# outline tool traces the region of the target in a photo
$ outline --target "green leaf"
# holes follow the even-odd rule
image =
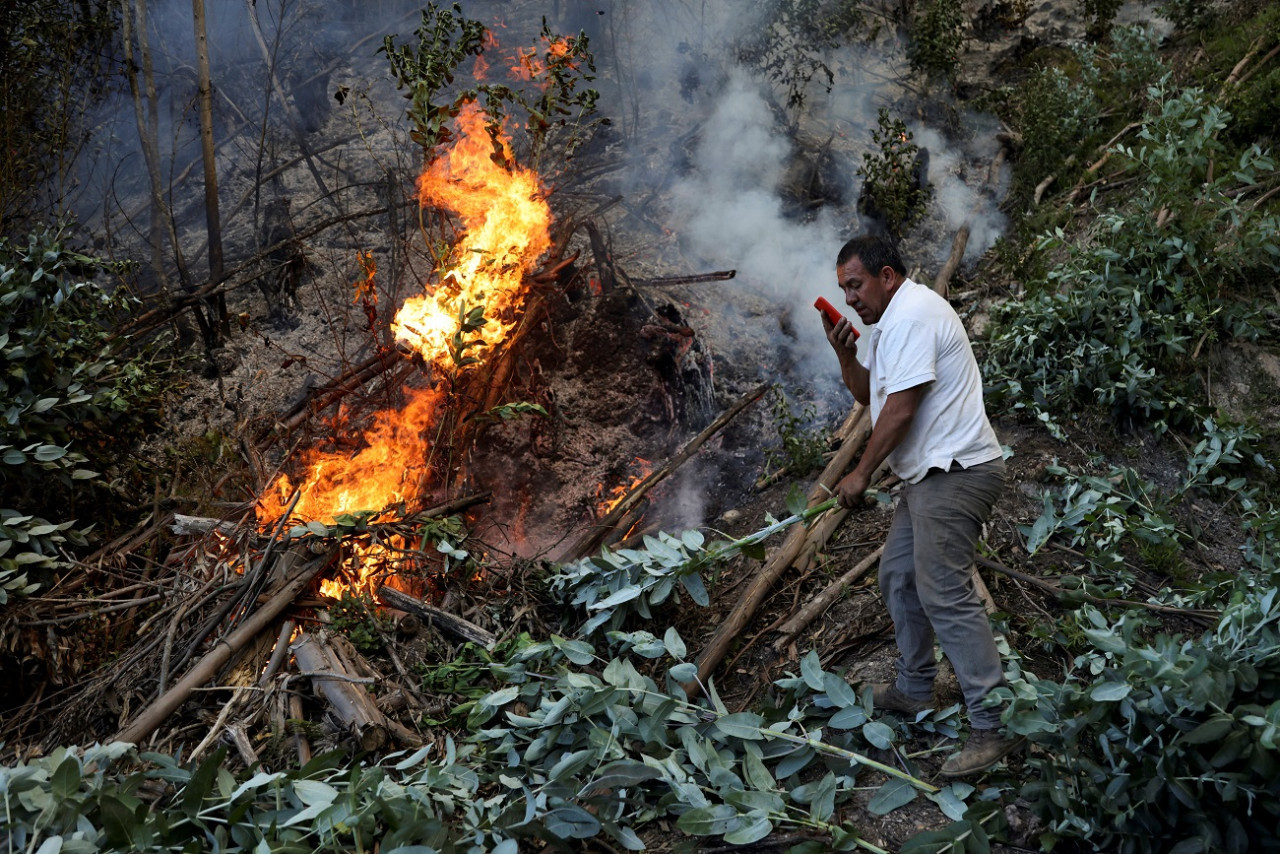
[[[894,777],[884,784],[869,801],[867,807],[869,811],[876,815],[886,815],[894,810],[915,800],[918,790],[909,783]]]
[[[549,781],[558,782],[567,777],[576,778],[578,774],[588,763],[597,758],[597,751],[587,748],[566,754],[546,772]]]
[[[697,573],[691,573],[680,576],[680,580],[682,585],[696,604],[703,607],[708,607],[710,603],[709,596],[701,578]]]
[[[1122,700],[1132,692],[1132,686],[1124,682],[1108,682],[1096,683],[1090,691],[1090,698],[1098,702],[1109,702]]]
[[[867,722],[862,728],[863,737],[876,748],[886,750],[891,748],[894,738],[894,732],[889,726],[880,721],[876,720]]]
[[[725,735],[746,740],[760,740],[764,738],[761,728],[763,724],[763,718],[758,714],[747,712],[739,712],[718,718],[715,722],[715,728]]]
[[[810,650],[801,661],[801,674],[806,684],[814,691],[820,691],[824,689],[824,673],[816,650]]]
[[[776,785],[773,777],[765,766],[758,753],[749,751],[743,757],[743,773],[746,780],[752,787],[764,791],[772,790]]]
[[[960,782],[946,786],[936,793],[925,793],[928,798],[938,805],[943,814],[954,821],[959,821],[964,817],[967,807],[963,800],[975,790],[971,784]]]
[[[617,789],[628,788],[650,780],[661,779],[662,773],[657,769],[636,760],[618,760],[600,767],[592,780],[579,791],[578,796],[583,797],[610,792]]]
[[[723,835],[738,818],[738,811],[733,807],[723,803],[690,810],[681,815],[676,823],[677,827],[684,832],[699,836]]]
[[[326,806],[333,803],[339,797],[339,792],[328,784],[315,780],[299,779],[292,782],[292,789],[304,805],[311,806],[317,805]]]
[[[605,599],[590,606],[588,610],[599,610],[613,607],[635,599],[640,596],[643,591],[639,585],[629,585],[616,592]]]
[[[860,706],[850,706],[835,713],[828,721],[828,725],[837,729],[850,729],[861,726],[868,721],[868,717],[864,709]]]
[[[750,814],[744,818],[744,824],[733,830],[724,834],[724,842],[731,845],[749,845],[769,835],[773,831],[773,826],[767,815]]]
[[[692,662],[683,662],[669,669],[670,676],[679,683],[689,683],[696,677],[698,670],[697,665]]]
[[[194,815],[200,812],[204,801],[212,792],[217,775],[226,752],[224,748],[217,748],[196,770],[183,790],[180,802],[183,814]]]
[[[683,659],[687,652],[685,644],[675,627],[668,627],[663,637],[663,643],[670,655],[677,659]]]
[[[836,779],[832,772],[828,772],[822,779],[815,784],[811,794],[809,815],[812,821],[824,823],[829,822],[834,814],[835,807]]]
[[[34,456],[38,461],[45,462],[49,462],[57,460],[67,455],[68,449],[61,446],[49,444],[44,444],[36,448]]]
[[[1182,741],[1191,744],[1201,744],[1218,741],[1224,738],[1236,725],[1235,717],[1226,713],[1220,713],[1213,716],[1182,737]]]
[[[50,789],[55,798],[60,801],[68,799],[79,790],[81,779],[81,770],[79,762],[74,755],[68,755],[56,768],[50,779]]]
[[[836,706],[842,709],[859,705],[858,697],[851,687],[843,678],[831,673],[824,673],[822,689]]]
[[[568,640],[558,639],[553,636],[553,641],[569,661],[580,666],[589,665],[595,661],[594,648],[589,644],[580,640]]]

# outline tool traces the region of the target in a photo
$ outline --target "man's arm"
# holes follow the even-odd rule
[[[842,380],[857,401],[865,406],[869,404],[869,373],[857,358],[857,333],[851,322],[846,318],[842,318],[838,324],[832,325],[824,314],[822,320],[827,337],[835,352],[839,362]]]
[[[921,398],[928,383],[923,384],[888,395],[858,465],[836,485],[835,492],[840,505],[847,508],[862,505],[871,477],[892,451],[902,442],[913,422]]]

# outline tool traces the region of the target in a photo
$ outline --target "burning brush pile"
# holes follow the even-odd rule
[[[506,131],[472,102],[458,103],[448,132],[419,175],[415,192],[423,216],[446,223],[453,240],[437,248],[434,280],[395,310],[386,346],[309,395],[259,433],[249,459],[265,486],[250,511],[234,519],[172,514],[92,556],[80,581],[65,581],[49,595],[66,599],[91,575],[128,562],[141,544],[177,537],[150,574],[155,596],[122,600],[109,626],[112,636],[137,638],[114,661],[74,688],[57,688],[58,677],[33,694],[8,735],[14,741],[51,747],[92,738],[146,744],[198,758],[220,744],[232,745],[246,767],[306,763],[314,747],[376,750],[423,744],[422,720],[445,714],[452,700],[434,700],[422,692],[422,671],[454,660],[465,643],[487,651],[524,630],[541,630],[537,593],[525,589],[519,560],[471,537],[470,528],[486,524],[494,542],[524,546],[542,476],[532,464],[510,470],[517,455],[538,457],[539,420],[551,403],[537,384],[537,365],[563,357],[553,331],[556,307],[573,303],[621,321],[623,335],[601,334],[587,360],[614,358],[645,387],[656,421],[669,436],[708,425],[713,414],[709,356],[673,304],[639,302],[595,224],[571,218],[557,225],[538,173],[518,164]],[[618,473],[617,482],[584,486],[586,534],[556,550],[567,561],[646,532],[647,493],[706,441],[714,429],[686,445],[681,456],[656,470],[642,460]],[[355,291],[371,322],[378,317],[376,263],[365,253]],[[527,53],[518,65],[534,76],[574,57],[561,40],[549,40],[542,65]],[[518,455],[489,429],[521,421],[531,424]],[[588,234],[595,264],[582,264],[566,249],[581,227]],[[49,720],[29,713],[56,695],[60,711]],[[30,622],[27,631],[62,625],[66,615]],[[394,399],[396,404],[368,410],[364,400]]]

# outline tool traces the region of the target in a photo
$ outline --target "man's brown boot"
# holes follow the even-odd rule
[[[910,697],[897,688],[895,683],[873,683],[873,702],[876,710],[885,710],[908,714],[914,716],[927,709],[934,708],[934,704],[931,697],[927,699],[919,700]]]
[[[972,729],[968,740],[961,751],[948,759],[941,768],[940,773],[943,778],[956,778],[968,776],[987,769],[1008,755],[1020,749],[1024,746],[1026,740],[1023,736],[1007,737],[998,729]]]

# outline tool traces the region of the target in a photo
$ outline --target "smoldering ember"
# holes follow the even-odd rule
[[[1280,9],[1261,0],[923,0],[916,2],[521,0],[506,2],[42,0],[6,10],[0,184],[0,360],[7,394],[0,426],[0,846],[6,851],[242,851],[513,852],[526,851],[1259,851],[1280,843],[1280,605],[1277,580],[1280,392],[1280,177],[1272,152],[1280,107]],[[975,483],[1005,469],[989,515]]]

